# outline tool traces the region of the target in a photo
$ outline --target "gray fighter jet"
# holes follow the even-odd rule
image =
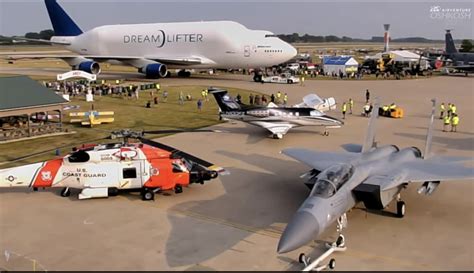
[[[456,181],[464,179],[474,179],[474,168],[469,168],[462,165],[462,161],[473,160],[469,158],[440,156],[429,156],[433,129],[433,123],[436,103],[433,98],[433,108],[426,142],[424,156],[416,146],[400,149],[394,145],[375,147],[375,124],[377,117],[377,111],[373,111],[369,124],[367,135],[363,145],[351,144],[345,148],[351,152],[320,152],[294,148],[285,149],[281,152],[313,168],[305,175],[309,178],[306,184],[312,189],[310,194],[290,221],[280,239],[277,249],[278,253],[285,253],[296,249],[308,243],[317,237],[337,220],[337,229],[340,235],[335,243],[340,248],[344,247],[344,237],[340,232],[347,224],[346,212],[352,208],[359,202],[363,202],[367,209],[376,209],[381,210],[387,207],[393,200],[397,200],[397,215],[402,218],[405,213],[405,204],[400,197],[401,190],[410,182],[424,182],[418,190],[419,194],[431,195],[442,181]],[[300,254],[300,261],[305,263]],[[374,108],[378,110],[378,102]]]

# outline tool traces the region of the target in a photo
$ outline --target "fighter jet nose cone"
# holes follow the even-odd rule
[[[305,211],[301,211],[296,213],[296,214],[291,221],[287,226],[283,234],[280,239],[278,246],[277,251],[280,254],[292,251],[304,245],[313,239],[319,234],[319,224],[316,218],[310,213]]]

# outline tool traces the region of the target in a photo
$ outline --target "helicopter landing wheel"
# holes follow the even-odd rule
[[[150,189],[145,188],[145,189],[142,190],[142,200],[146,201],[150,201],[155,199],[154,198],[155,193]]]
[[[62,197],[69,197],[70,195],[70,191],[68,187],[67,187],[63,189],[60,194]]]
[[[176,185],[175,189],[175,193],[178,194],[183,192],[182,186],[180,185]]]

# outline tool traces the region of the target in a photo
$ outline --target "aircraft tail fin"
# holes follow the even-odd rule
[[[364,153],[368,151],[373,147],[375,146],[375,141],[376,125],[376,121],[378,117],[379,105],[379,99],[375,98],[369,121],[368,127],[365,140],[364,141],[361,152]]]
[[[227,94],[228,92],[227,90],[214,88],[210,88],[208,89],[209,93],[213,94],[216,100],[221,111],[232,111],[239,110],[242,108],[241,107],[232,97]]]
[[[432,110],[429,124],[428,128],[427,135],[424,152],[423,158],[426,159],[430,156],[432,143],[433,130],[434,124],[434,120],[436,108],[436,99],[432,99]]]
[[[71,18],[57,2],[56,0],[45,0],[45,4],[56,36],[76,36],[82,34],[83,32]]]
[[[455,46],[454,41],[450,32],[450,30],[446,30],[445,39],[445,51],[447,54],[456,53],[458,52]]]

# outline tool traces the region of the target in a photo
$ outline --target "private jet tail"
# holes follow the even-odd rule
[[[226,90],[220,89],[215,89],[212,88],[208,89],[209,93],[213,94],[219,106],[220,110],[225,112],[228,111],[232,111],[241,110],[241,106],[230,96],[228,95]]]
[[[83,33],[81,29],[77,25],[71,18],[58,3],[54,0],[45,0],[45,4],[56,36],[77,36]]]
[[[361,152],[363,153],[368,152],[371,148],[375,146],[375,142],[376,124],[376,120],[378,117],[379,103],[379,99],[375,98],[373,106],[371,113],[371,116],[369,120],[369,123],[365,140],[363,144]]]
[[[449,28],[447,31],[446,29],[445,40],[445,50],[446,54],[448,54],[457,53],[458,52],[455,46],[454,41],[451,34]]]

